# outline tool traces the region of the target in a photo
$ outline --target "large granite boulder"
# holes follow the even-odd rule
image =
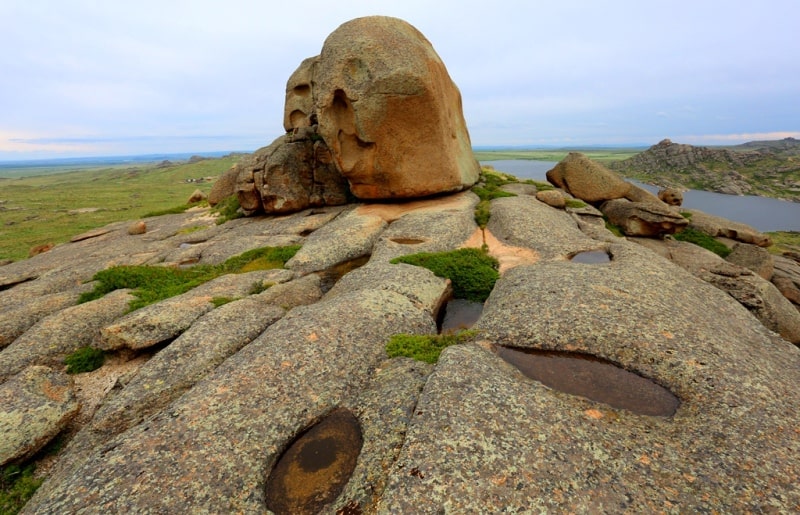
[[[460,93],[429,41],[413,26],[396,18],[373,16],[352,20],[340,26],[326,39],[314,74],[315,88],[313,92],[319,125],[319,132],[330,148],[337,167],[348,180],[353,194],[361,199],[383,199],[417,197],[461,190],[475,183],[479,175],[479,166],[472,154],[470,140],[463,115]]]
[[[620,227],[627,236],[645,236],[649,237],[678,232],[689,225],[689,221],[672,208],[660,202],[656,203],[642,202],[632,202],[625,199],[618,199],[604,202],[600,208],[610,222]]]
[[[577,152],[571,152],[554,167],[546,173],[547,181],[578,198],[587,202],[601,202],[614,199],[625,198],[631,188],[631,184],[625,181],[615,173],[600,164]]]

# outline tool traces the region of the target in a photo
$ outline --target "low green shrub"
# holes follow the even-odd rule
[[[448,252],[434,253],[421,253],[404,256],[392,259],[391,263],[404,263],[423,267],[432,271],[437,276],[451,279],[455,297],[470,300],[476,302],[484,302],[489,295],[495,283],[499,277],[498,269],[500,264],[483,249],[466,248]]]
[[[674,239],[681,241],[692,243],[713,252],[723,258],[727,257],[732,252],[729,248],[711,236],[693,228],[687,226],[684,230],[673,235]]]
[[[556,189],[553,185],[547,182],[538,181],[531,179],[529,179],[523,182],[526,184],[531,184],[537,187],[537,191],[544,191]]]
[[[455,334],[437,335],[423,335],[399,334],[393,335],[386,346],[386,350],[389,357],[409,357],[421,361],[429,363],[436,363],[443,349],[449,346],[467,341],[475,336],[476,332],[471,330],[466,330]]]
[[[520,182],[513,176],[494,171],[493,169],[483,168],[480,177],[479,182],[470,190],[479,197],[480,201],[475,209],[475,220],[479,227],[485,228],[488,222],[490,215],[490,201],[496,198],[509,197],[517,196],[515,194],[503,191],[499,188],[506,184]]]
[[[70,374],[76,374],[94,371],[102,366],[105,360],[105,351],[87,346],[77,350],[65,358],[64,363],[67,367],[66,373]]]
[[[580,200],[576,199],[567,199],[566,202],[566,207],[575,209],[579,209],[587,206],[587,204]]]
[[[237,195],[231,195],[220,202],[212,208],[212,213],[218,214],[216,222],[219,225],[231,220],[243,217],[244,215],[240,210],[240,204]]]
[[[490,201],[486,200],[481,200],[478,204],[475,209],[474,217],[477,224],[481,229],[485,229],[489,221],[491,213]]]
[[[79,303],[95,300],[114,290],[129,288],[137,298],[132,301],[129,307],[131,311],[186,292],[208,281],[225,274],[282,268],[289,259],[300,249],[299,245],[282,247],[265,247],[251,250],[233,257],[218,265],[200,265],[188,268],[177,268],[157,266],[117,266],[98,272],[93,278],[97,283],[94,289],[81,295],[79,299]]]
[[[0,514],[9,515],[18,513],[33,495],[44,480],[34,478],[35,464],[30,464],[23,467],[16,465],[7,465],[0,470]]]

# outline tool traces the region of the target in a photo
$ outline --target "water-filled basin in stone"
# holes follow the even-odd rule
[[[592,250],[577,253],[570,259],[572,262],[586,264],[599,264],[611,262],[611,256],[604,250]]]
[[[310,514],[317,513],[328,504],[334,501],[346,484],[352,474],[363,443],[361,428],[357,419],[349,410],[341,408],[336,410],[303,433],[290,445],[277,462],[266,482],[266,508],[277,514]]]
[[[441,334],[452,334],[462,330],[471,328],[481,315],[485,304],[464,299],[450,299],[442,309],[444,314],[441,316],[440,331]]]
[[[403,238],[400,237],[396,238],[389,238],[392,242],[405,245],[415,245],[424,243],[428,240],[423,239],[413,238]]]
[[[570,394],[577,395],[618,408],[625,409],[638,414],[668,417],[674,415],[680,403],[679,399],[670,391],[648,379],[628,371],[608,361],[589,355],[574,353],[515,348],[496,346],[496,352],[501,358],[518,368],[523,374],[550,387]]]
[[[323,292],[327,292],[332,288],[334,284],[346,274],[366,264],[369,260],[371,256],[369,255],[365,255],[336,265],[319,273],[320,274],[321,284],[320,286]]]

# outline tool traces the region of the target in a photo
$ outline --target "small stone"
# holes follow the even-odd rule
[[[566,205],[565,199],[561,192],[557,190],[546,190],[542,191],[538,191],[535,196],[538,200],[555,208],[563,209]]]
[[[133,223],[128,227],[127,231],[129,235],[138,235],[145,234],[147,230],[146,223],[140,220]]]
[[[187,201],[188,204],[193,204],[207,199],[207,195],[199,189],[196,189],[191,195]]]

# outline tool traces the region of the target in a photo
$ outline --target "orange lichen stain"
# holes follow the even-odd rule
[[[314,342],[318,340],[319,339],[318,335],[314,332],[311,333],[311,334],[307,336],[307,340]]]
[[[67,388],[63,386],[57,386],[47,380],[42,386],[42,391],[45,396],[49,399],[55,402],[64,402],[67,396],[66,394]]]
[[[484,244],[488,247],[488,251],[489,255],[497,259],[499,263],[499,273],[502,275],[507,271],[517,266],[536,263],[541,257],[535,250],[527,248],[510,246],[505,244],[498,239],[487,229],[483,230],[479,228],[461,245],[461,248],[482,248]]]
[[[641,456],[640,456],[638,460],[641,463],[645,465],[649,465],[651,464],[651,460],[650,457],[645,454]]]
[[[595,409],[589,409],[584,411],[584,414],[590,418],[597,420],[601,419],[604,417],[604,413],[602,411]]]
[[[288,361],[283,361],[280,366],[281,366],[282,369],[290,368],[292,367],[292,363]]]
[[[502,475],[504,476],[492,476],[491,481],[494,485],[499,486],[504,486],[507,481],[507,476]]]

